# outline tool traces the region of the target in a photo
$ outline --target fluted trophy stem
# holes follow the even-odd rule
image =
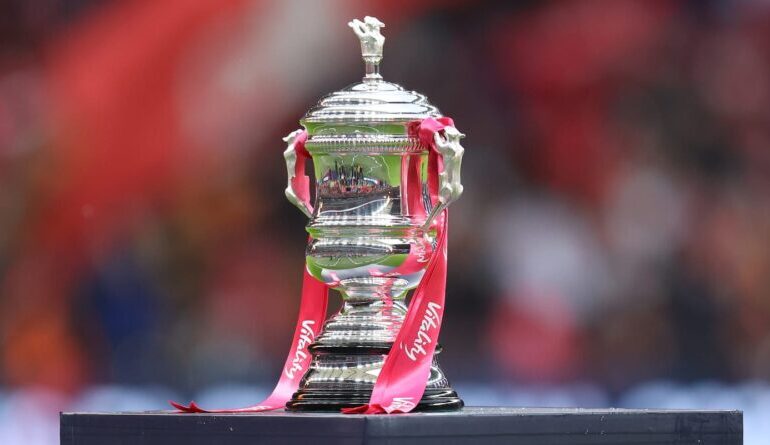
[[[383,79],[379,72],[379,62],[367,61],[365,63],[365,80],[374,80]]]
[[[403,293],[394,298],[389,292],[376,291],[367,296],[360,294],[352,296],[343,294],[343,302],[341,310],[325,324],[323,332],[317,340],[315,346],[320,347],[336,346],[349,347],[368,346],[385,348],[392,344],[402,325],[406,314],[406,306]]]

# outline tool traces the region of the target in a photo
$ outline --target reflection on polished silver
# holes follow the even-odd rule
[[[399,137],[407,138],[407,133],[393,132],[397,129],[383,128],[380,124],[390,122],[399,123],[429,117],[439,117],[441,114],[437,108],[428,102],[426,96],[413,91],[408,91],[398,85],[382,80],[369,82],[365,80],[333,93],[321,99],[315,107],[311,108],[301,122],[307,124],[320,124],[314,134],[316,140],[310,141],[311,147],[315,141],[322,142],[325,138],[336,137],[361,142],[361,138],[375,136],[395,138]],[[341,123],[354,124],[349,127],[340,128],[328,124]],[[410,139],[411,144],[418,141]]]
[[[463,190],[460,177],[462,157],[464,153],[464,149],[459,142],[465,135],[461,133],[455,128],[450,126],[445,128],[443,136],[437,132],[434,136],[435,145],[441,154],[443,159],[443,171],[439,173],[439,187],[438,196],[439,204],[432,210],[430,215],[425,223],[424,228],[429,227],[435,217],[462,194]]]
[[[436,245],[436,231],[430,228],[430,220],[461,194],[460,169],[463,149],[459,142],[463,135],[453,127],[446,128],[435,142],[445,166],[439,177],[439,198],[433,203],[428,192],[428,148],[408,132],[410,122],[442,115],[423,95],[381,79],[379,68],[384,40],[379,30],[384,26],[376,17],[348,23],[360,40],[367,73],[362,81],[322,98],[300,121],[309,134],[305,147],[312,157],[315,180],[315,197],[312,211],[301,202],[292,188],[296,158],[294,146],[298,132],[284,138],[288,145],[285,155],[289,177],[288,199],[310,217],[307,229],[311,237],[306,249],[307,270],[311,275],[339,292],[343,299],[342,309],[328,320],[310,348],[313,358],[296,394],[286,406],[290,409],[332,409],[366,403],[389,350],[402,326],[407,311],[406,298],[408,291],[419,285]],[[456,408],[463,405],[450,386],[434,358],[426,393],[435,407]]]
[[[311,217],[312,215],[310,210],[298,197],[294,191],[292,185],[292,181],[295,176],[295,169],[297,160],[297,156],[295,146],[298,137],[302,130],[296,130],[283,138],[283,141],[287,143],[287,147],[283,154],[286,162],[288,177],[288,184],[285,190],[285,194],[288,200],[302,211],[306,216]]]

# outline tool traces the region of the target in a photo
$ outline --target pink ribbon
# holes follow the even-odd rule
[[[358,407],[343,409],[342,413],[355,414],[407,413],[415,408],[424,394],[439,334],[444,309],[447,271],[447,249],[448,213],[445,209],[436,219],[433,225],[437,231],[437,245],[428,261],[426,271],[414,294],[401,329],[386,359],[374,387],[369,403]],[[186,406],[170,401],[174,407],[183,412],[241,413],[282,409],[297,389],[300,381],[308,369],[311,359],[308,347],[320,332],[326,314],[328,286],[312,277],[305,267],[300,308],[293,341],[278,383],[269,397],[260,403],[246,408],[206,410],[192,402]],[[436,203],[438,196],[438,174],[443,165],[440,153],[436,150],[433,138],[436,133],[453,124],[451,118],[429,118],[411,123],[408,131],[430,149],[428,163],[428,188],[431,199]],[[305,160],[310,157],[305,147],[307,133],[303,131],[295,140],[295,150],[298,155],[292,185],[297,196],[310,208],[309,178],[304,173]],[[417,263],[424,263],[424,257],[415,249],[398,269],[409,270],[420,268]],[[406,184],[410,197],[420,196],[419,187],[411,182]],[[419,157],[415,156],[407,162],[410,170],[419,172]],[[418,201],[407,202],[408,209],[422,207]],[[419,182],[419,175],[410,173],[410,177]]]
[[[313,208],[310,202],[310,179],[305,173],[305,164],[311,157],[305,146],[308,135],[306,131],[302,130],[297,136],[294,142],[294,150],[297,155],[294,170],[294,176],[291,180],[291,185],[292,189],[296,195],[303,203],[312,215]]]
[[[434,226],[437,231],[437,244],[421,282],[415,290],[405,319],[374,386],[369,403],[361,406],[343,409],[342,413],[353,414],[380,414],[407,413],[415,408],[424,394],[439,334],[444,311],[447,269],[448,210],[444,210],[436,219]],[[443,168],[441,156],[436,149],[433,138],[436,133],[453,124],[451,118],[427,119],[410,124],[410,134],[417,136],[424,145],[430,147],[429,157],[428,180],[429,193],[435,204],[438,197],[438,176],[439,168]]]

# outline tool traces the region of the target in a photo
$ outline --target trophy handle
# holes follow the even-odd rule
[[[303,130],[296,130],[282,139],[287,143],[287,147],[283,154],[286,162],[288,177],[287,187],[285,190],[285,194],[288,200],[297,207],[310,219],[313,213],[313,208],[309,201],[309,179],[304,172],[305,162],[310,156],[304,146],[307,135]]]
[[[463,187],[461,183],[461,165],[464,149],[459,142],[465,135],[461,133],[453,126],[446,126],[443,132],[435,132],[434,139],[435,148],[438,152],[443,162],[443,170],[438,173],[438,202],[429,214],[423,227],[423,230],[428,230],[436,217],[454,201],[459,198],[463,191]]]

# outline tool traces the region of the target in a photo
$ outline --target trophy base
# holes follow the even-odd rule
[[[318,415],[277,411],[236,415],[216,413],[188,414],[167,411],[94,413],[62,413],[60,417],[60,445],[142,444],[147,445],[199,445],[206,444],[229,445],[310,445],[369,444],[492,445],[511,444],[546,445],[637,445],[644,444],[669,445],[741,445],[743,441],[743,417],[741,411],[693,411],[689,410],[538,408],[469,407],[460,411],[425,414],[402,414],[391,416],[362,416],[333,413]]]
[[[311,345],[310,350],[314,357],[313,365],[305,375],[299,389],[285,406],[288,411],[319,412],[338,412],[344,408],[351,408],[368,404],[379,372],[390,349],[390,344],[385,343],[378,345],[351,347],[321,345],[317,344]],[[435,352],[426,388],[422,398],[413,411],[419,412],[434,411],[453,411],[463,409],[464,403],[450,385],[438,363],[436,357],[443,349],[438,345]]]
[[[350,408],[368,404],[372,391],[338,390],[311,390],[299,390],[286,405],[287,411],[301,412],[338,412],[344,408]],[[456,411],[463,407],[464,403],[453,389],[426,389],[422,398],[413,412],[450,411]]]

